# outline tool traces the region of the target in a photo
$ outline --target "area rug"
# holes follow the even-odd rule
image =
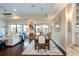
[[[49,56],[54,55],[63,55],[61,51],[60,53],[60,50],[56,47],[54,43],[50,41],[50,50],[46,50],[46,52],[44,49],[40,49],[38,53],[38,50],[35,50],[34,47],[34,43],[36,42],[32,41],[31,44],[28,45],[28,47],[26,47],[22,53],[22,55],[27,55],[25,56],[30,55],[28,56],[33,55],[31,56],[36,55],[34,56],[43,55],[41,56],[46,55],[51,55]]]

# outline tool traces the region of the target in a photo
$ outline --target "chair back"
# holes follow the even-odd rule
[[[44,35],[39,35],[38,39],[38,43],[41,44],[45,44],[45,39],[46,39]]]

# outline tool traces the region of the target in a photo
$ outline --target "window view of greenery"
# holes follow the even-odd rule
[[[13,33],[22,33],[23,32],[28,33],[29,32],[29,28],[28,25],[10,25],[10,32]]]
[[[44,33],[47,34],[48,32],[48,28],[44,28]]]
[[[40,26],[36,26],[36,34],[39,34],[41,30],[44,34],[46,34],[48,33],[48,25],[38,25]]]
[[[10,25],[10,32],[15,33],[20,33],[24,32],[28,34],[29,33],[29,29],[28,25]],[[36,25],[36,34],[39,34],[41,30],[45,33],[44,34],[48,33],[48,25],[42,25],[42,28],[39,24],[37,27]]]

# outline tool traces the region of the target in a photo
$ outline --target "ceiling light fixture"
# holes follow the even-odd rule
[[[12,9],[15,11],[16,11],[16,9]]]

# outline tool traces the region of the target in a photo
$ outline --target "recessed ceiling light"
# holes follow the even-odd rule
[[[16,11],[16,9],[12,9],[15,11]]]

